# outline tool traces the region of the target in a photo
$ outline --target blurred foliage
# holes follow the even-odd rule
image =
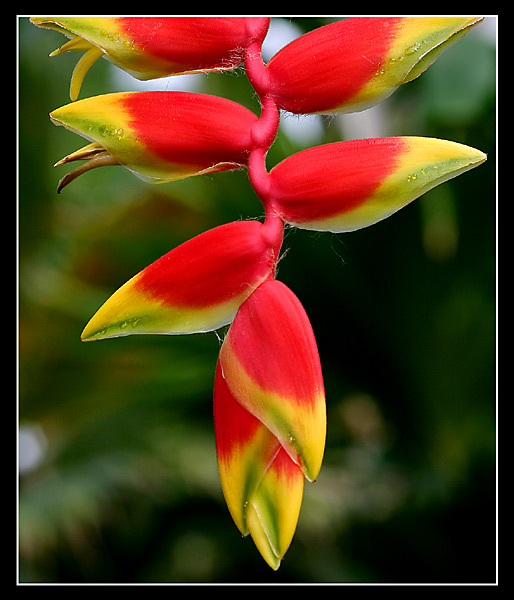
[[[433,190],[383,223],[354,233],[340,236],[288,229],[278,276],[300,297],[314,326],[326,382],[329,435],[324,466],[316,484],[307,485],[297,533],[278,573],[271,572],[249,539],[242,539],[229,517],[218,481],[212,419],[212,390],[215,364],[223,332],[192,336],[137,336],[85,345],[78,340],[82,329],[103,301],[131,276],[186,239],[224,222],[263,215],[244,171],[222,173],[159,186],[146,185],[122,168],[99,169],[87,174],[57,196],[56,187],[65,170],[51,168],[57,160],[84,144],[79,138],[50,124],[48,112],[68,102],[69,79],[77,57],[72,53],[51,59],[47,55],[64,41],[60,34],[38,29],[19,18],[19,580],[23,582],[84,583],[220,582],[280,583],[343,582],[489,583],[496,578],[496,202],[496,41],[477,27],[422,75],[381,104],[382,125],[393,135],[429,135],[468,144],[488,153],[488,163]],[[317,139],[301,143],[283,127],[269,155],[269,167],[300,148],[343,138],[352,116],[318,119]],[[237,100],[258,113],[258,101],[242,71],[202,76],[199,90]],[[80,97],[120,90],[115,67],[102,60],[88,72]],[[328,19],[296,18],[285,23],[305,31],[326,23]],[[285,117],[301,126],[308,118]]]

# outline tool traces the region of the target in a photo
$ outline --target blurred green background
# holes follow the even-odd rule
[[[78,55],[71,53],[51,59],[47,55],[66,40],[62,35],[33,27],[25,17],[19,20],[19,582],[88,583],[212,582],[217,583],[313,583],[320,582],[491,583],[496,577],[496,19],[491,16],[438,59],[424,74],[371,111],[333,118],[284,116],[278,137],[268,156],[268,167],[301,148],[337,140],[384,135],[424,135],[462,142],[488,153],[488,163],[433,190],[386,221],[352,234],[334,235],[287,229],[278,277],[298,295],[311,319],[319,347],[327,394],[328,436],[324,465],[317,483],[307,485],[296,535],[278,573],[268,568],[249,539],[241,538],[226,509],[218,478],[213,431],[212,392],[215,363],[223,332],[191,336],[137,336],[85,344],[78,337],[95,310],[127,279],[183,241],[216,225],[263,214],[244,171],[222,173],[159,186],[146,185],[120,166],[89,172],[57,195],[56,186],[69,167],[52,168],[54,162],[85,144],[82,139],[49,123],[48,112],[68,102],[69,80]],[[233,99],[258,113],[258,101],[241,69],[236,72],[153,82],[155,88],[201,91]],[[101,60],[87,74],[80,97],[141,88],[140,84]],[[274,19],[266,48],[272,53],[292,37],[331,21],[327,18]]]

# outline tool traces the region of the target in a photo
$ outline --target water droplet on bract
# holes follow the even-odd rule
[[[415,43],[406,49],[405,54],[410,55],[414,54],[418,51],[419,51],[423,44],[421,43],[423,42],[417,42]]]

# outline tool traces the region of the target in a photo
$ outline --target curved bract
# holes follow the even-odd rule
[[[274,273],[277,257],[262,232],[263,225],[256,221],[230,223],[208,231],[186,242],[168,253],[133,277],[112,295],[92,318],[84,330],[81,337],[84,341],[89,341],[136,334],[180,334],[195,333],[215,330],[231,322],[238,308],[257,286]]]
[[[224,341],[220,354],[220,361],[224,376],[232,393],[245,408],[266,424],[278,439],[293,461],[299,464],[308,480],[314,481],[319,474],[324,450],[326,424],[324,386],[316,343],[309,320],[301,304],[294,294],[281,282],[273,280],[260,285],[240,308]]]
[[[419,76],[446,49],[483,18],[479,17],[358,17],[339,21],[314,30],[298,38],[280,50],[266,65],[269,76],[269,93],[281,108],[294,113],[338,113],[364,110],[385,99],[401,85]]]
[[[340,233],[363,228],[381,221],[436,186],[481,164],[487,159],[485,154],[471,147],[450,141],[420,137],[392,137],[331,143],[302,151],[286,158],[270,171],[270,195],[275,210],[287,222],[300,228]]]
[[[246,47],[255,39],[264,40],[269,24],[270,17],[69,17],[32,17],[31,21],[37,26],[56,30],[73,39],[51,54],[55,56],[70,51],[85,51],[89,55],[82,64],[78,64],[73,76],[70,91],[71,99],[76,101],[86,72],[99,57],[104,57],[137,79],[145,80],[178,74],[231,70],[242,64]]]
[[[143,180],[154,183],[168,182],[196,175],[244,167],[248,163],[249,152],[252,147],[251,128],[259,117],[241,105],[226,99],[206,94],[182,92],[153,92],[122,92],[88,98],[64,106],[50,113],[51,120],[57,125],[61,125],[95,143],[61,160],[58,165],[76,160],[91,159],[88,153],[95,152],[90,168],[99,167],[97,156],[109,156],[112,164],[121,164]],[[70,181],[65,181],[61,188]]]

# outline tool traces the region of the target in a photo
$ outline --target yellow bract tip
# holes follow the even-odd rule
[[[77,100],[85,75],[92,65],[97,60],[103,55],[103,51],[99,47],[92,46],[80,59],[76,65],[72,75],[70,86],[70,98],[73,102]]]

